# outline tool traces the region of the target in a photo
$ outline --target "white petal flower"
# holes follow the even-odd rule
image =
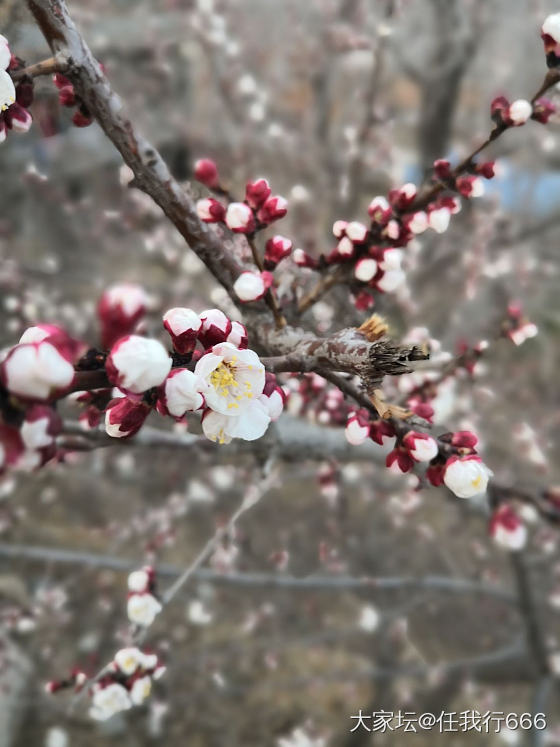
[[[533,110],[531,103],[529,101],[522,99],[518,99],[511,104],[508,111],[509,117],[515,125],[523,125],[530,117]]]
[[[15,102],[16,98],[15,86],[10,75],[4,70],[0,70],[0,111],[4,111]]]
[[[457,459],[449,464],[445,469],[444,476],[444,483],[455,495],[461,498],[469,498],[481,493],[485,492],[489,479],[493,473],[488,467],[477,458],[468,457]]]
[[[50,424],[49,418],[45,417],[31,422],[25,420],[20,429],[20,434],[26,448],[31,450],[44,448],[51,445],[53,441],[53,437],[47,432]]]
[[[129,335],[118,342],[113,346],[108,361],[115,369],[112,382],[121,388],[134,393],[141,393],[153,387],[162,384],[171,369],[172,361],[163,345],[156,340],[134,335]]]
[[[128,599],[127,608],[128,619],[133,623],[143,627],[147,627],[151,625],[157,615],[161,611],[162,606],[154,596],[148,593],[134,594]]]
[[[207,383],[201,379],[194,373],[187,369],[174,369],[165,381],[164,391],[165,395],[165,404],[170,414],[175,417],[183,417],[185,413],[200,409],[204,403],[204,398],[203,393],[208,387]]]
[[[256,353],[248,349],[240,350],[230,343],[219,343],[211,348],[210,352],[200,358],[195,367],[195,374],[206,383],[205,397],[207,406],[216,412],[226,415],[238,415],[263,393],[265,382],[265,370]]]
[[[375,259],[371,258],[363,258],[357,262],[354,271],[355,277],[362,282],[368,282],[376,275],[378,267]]]
[[[226,415],[210,410],[205,413],[202,422],[202,428],[205,436],[210,440],[223,444],[231,443],[232,438],[241,438],[245,440],[255,440],[262,437],[267,429],[271,419],[263,403],[255,399],[247,405],[238,416]]]
[[[10,352],[2,364],[5,383],[10,392],[23,396],[41,400],[48,399],[53,390],[66,388],[70,385],[74,377],[74,368],[59,352],[53,345],[46,341],[39,343],[18,345]]]
[[[115,654],[114,659],[115,662],[122,673],[128,676],[132,675],[143,663],[143,653],[137,647],[129,647],[127,648],[121,649]]]
[[[547,35],[551,37],[555,42],[560,43],[560,13],[556,13],[548,16],[545,20],[542,27],[542,32]]]
[[[91,717],[97,720],[106,720],[115,714],[121,711],[131,709],[132,703],[126,688],[116,682],[95,691],[92,698],[92,707],[90,710]]]
[[[130,691],[130,699],[134,705],[141,705],[150,695],[152,687],[152,681],[150,676],[146,676],[136,680],[133,685]]]
[[[245,271],[239,275],[233,286],[234,291],[240,300],[246,302],[257,300],[263,296],[266,290],[266,286],[263,278],[261,274],[256,272]]]
[[[11,53],[9,48],[8,41],[3,35],[0,35],[0,70],[5,71],[8,67],[11,60]]]
[[[142,569],[131,572],[128,577],[128,589],[133,592],[144,592],[148,588],[150,580],[149,574],[144,570]]]

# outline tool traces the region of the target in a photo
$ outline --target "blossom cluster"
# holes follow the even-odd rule
[[[24,77],[15,83],[11,74],[24,68],[24,63],[12,54],[7,39],[0,34],[0,143],[6,139],[8,130],[16,132],[27,132],[32,124],[32,117],[28,110],[33,100],[33,83],[30,77]]]

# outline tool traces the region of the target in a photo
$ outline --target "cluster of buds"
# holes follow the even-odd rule
[[[69,391],[75,376],[74,365],[84,350],[83,346],[71,337],[61,328],[54,325],[37,325],[26,330],[17,345],[6,351],[0,366],[0,394],[3,390],[9,401],[0,421],[0,472],[7,467],[28,471],[40,467],[55,456],[56,437],[61,431],[62,423],[53,406],[53,401]]]
[[[87,107],[76,94],[72,82],[65,76],[60,73],[56,73],[53,77],[53,81],[58,91],[59,101],[62,106],[75,109],[72,119],[73,124],[77,127],[87,127],[94,121]]]
[[[345,433],[347,440],[354,445],[359,445],[370,439],[381,445],[390,439],[395,439],[392,449],[386,458],[386,467],[405,473],[410,471],[419,463],[428,464],[425,475],[429,482],[436,486],[444,484],[458,497],[469,498],[485,491],[491,472],[476,453],[475,447],[478,440],[474,434],[468,431],[444,434],[437,439],[426,433],[395,426],[390,420],[372,418],[371,413],[364,409],[349,412]]]
[[[88,689],[88,694],[91,700],[89,714],[94,720],[105,721],[120,712],[128,710],[145,702],[151,693],[153,681],[159,679],[165,672],[165,668],[156,654],[149,653],[132,646],[118,650],[112,661],[104,667],[101,674]],[[78,693],[88,685],[88,677],[83,671],[74,670],[66,680],[48,682],[44,688],[50,695],[72,687]]]
[[[534,337],[538,334],[538,327],[524,316],[522,308],[519,303],[510,303],[507,309],[507,317],[503,322],[501,327],[502,335],[511,340],[516,346],[520,346],[527,340]]]
[[[154,569],[150,566],[146,566],[143,568],[132,572],[128,578],[128,589],[127,612],[130,622],[143,628],[149,627],[162,609],[162,606],[157,597],[156,592],[156,582]]]
[[[547,124],[550,117],[556,110],[555,106],[548,98],[542,97],[533,103],[523,99],[519,99],[510,103],[508,99],[502,95],[494,99],[491,104],[491,117],[498,127],[504,128],[515,127],[524,125],[530,118],[542,124]]]
[[[247,183],[244,202],[230,201],[227,207],[215,198],[205,198],[197,201],[197,212],[200,219],[208,223],[224,223],[232,232],[250,235],[265,228],[286,215],[288,207],[287,201],[282,196],[272,195],[268,179],[260,178]],[[195,178],[219,196],[229,196],[228,192],[221,186],[217,166],[213,160],[206,158],[196,161],[194,169]]]
[[[104,365],[110,382],[119,389],[119,395],[108,404],[105,415],[105,426],[108,434],[115,437],[128,437],[137,433],[152,409],[181,421],[190,413],[200,412],[203,434],[211,440],[228,444],[235,437],[250,440],[258,439],[265,433],[270,422],[280,416],[283,405],[283,391],[272,374],[267,374],[257,354],[248,348],[248,336],[244,325],[230,319],[218,309],[209,309],[198,314],[191,309],[178,307],[167,310],[163,317],[164,326],[171,338],[175,353],[173,359],[159,341],[135,335],[126,335],[113,345]]]
[[[8,40],[0,34],[0,143],[6,139],[8,130],[19,132],[27,132],[32,124],[32,117],[28,110],[33,100],[33,82],[30,77],[25,76],[15,83],[11,74],[17,72],[25,67],[23,61],[13,55],[9,47]]]

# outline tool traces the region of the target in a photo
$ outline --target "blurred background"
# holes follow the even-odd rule
[[[64,677],[74,665],[95,672],[126,638],[126,571],[147,561],[162,567],[161,588],[193,558],[219,522],[233,513],[247,485],[259,480],[263,454],[241,456],[217,449],[200,452],[118,445],[114,448],[71,453],[38,473],[3,475],[0,485],[0,746],[145,745],[322,747],[379,744],[481,745],[526,744],[527,732],[503,728],[499,733],[350,733],[358,709],[427,712],[475,710],[520,713],[541,710],[510,558],[488,538],[484,504],[459,501],[436,489],[417,491],[415,479],[389,473],[377,459],[302,459],[280,466],[280,481],[245,518],[210,564],[211,574],[195,579],[150,629],[149,643],[169,664],[148,705],[96,725],[80,707],[68,714],[68,696],[46,696],[44,681]],[[313,255],[332,248],[331,225],[336,218],[364,220],[370,198],[406,181],[420,182],[436,157],[464,157],[490,131],[489,105],[495,95],[530,99],[546,72],[539,30],[545,15],[560,9],[552,0],[197,0],[71,0],[70,11],[140,130],[161,150],[173,173],[196,197],[205,190],[189,180],[196,157],[213,157],[233,194],[241,194],[247,179],[263,176],[290,202],[290,212],[277,229]],[[439,388],[435,432],[472,428],[481,436],[483,458],[503,484],[538,490],[560,482],[554,448],[559,432],[558,387],[560,306],[557,293],[560,204],[559,120],[554,115],[547,127],[534,122],[510,131],[486,152],[498,165],[484,197],[464,205],[446,233],[419,236],[407,254],[407,287],[375,300],[397,340],[412,334],[434,340],[439,355],[486,339],[490,344],[473,377],[452,376]],[[93,345],[96,341],[95,305],[102,291],[116,282],[139,282],[152,298],[146,329],[158,335],[162,310],[178,305],[201,310],[215,305],[240,319],[229,300],[148,198],[127,186],[118,155],[97,126],[75,128],[48,78],[35,81],[34,124],[28,135],[11,134],[0,148],[0,346],[11,345],[33,322],[58,322]],[[548,646],[560,648],[560,563],[557,532],[527,509],[530,540],[524,560]],[[28,65],[48,56],[48,49],[21,2],[0,2],[0,31]],[[364,321],[344,291],[336,290],[311,309],[305,323],[322,334]],[[519,302],[540,333],[519,348],[499,336],[511,302]],[[298,382],[287,382],[293,390],[290,413],[341,431],[325,409],[325,383],[316,382],[317,396],[303,412]],[[396,578],[385,586],[276,583],[277,578]],[[560,744],[557,693],[547,701],[549,728],[529,744]],[[414,378],[387,382],[387,394],[398,398]],[[450,579],[442,588],[413,581],[430,574]],[[476,589],[458,593],[452,580],[475,580]],[[286,260],[285,283],[301,271]],[[70,403],[65,414],[75,421],[80,410]],[[491,584],[502,593],[482,593],[479,584]]]

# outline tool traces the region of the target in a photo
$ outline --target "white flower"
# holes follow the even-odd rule
[[[74,368],[61,354],[54,345],[45,341],[40,343],[28,344],[21,344],[12,349],[2,364],[3,374],[6,386],[10,392],[26,397],[42,400],[48,399],[53,390],[67,388],[71,383],[74,377]]]
[[[179,336],[187,332],[192,332],[197,333],[200,329],[202,325],[202,321],[197,313],[190,308],[176,307],[168,310],[163,316],[164,325],[172,335]]]
[[[4,111],[15,102],[16,98],[15,86],[10,75],[4,70],[0,70],[0,111]]]
[[[0,69],[3,71],[7,69],[10,63],[11,59],[11,53],[9,48],[8,41],[3,35],[0,35]]]
[[[431,211],[428,216],[428,221],[429,225],[435,232],[440,234],[445,232],[448,228],[450,222],[451,212],[447,207],[441,207]]]
[[[202,427],[204,435],[210,440],[223,444],[231,443],[232,438],[240,438],[246,440],[255,440],[262,437],[266,431],[271,420],[266,407],[258,400],[253,400],[243,410],[240,415],[224,415],[208,409],[203,416]]]
[[[249,206],[244,203],[233,202],[228,206],[225,219],[227,226],[234,231],[244,231],[250,226],[253,220],[253,213]]]
[[[531,116],[533,109],[531,104],[529,101],[522,99],[518,99],[511,104],[508,111],[509,117],[516,126],[524,124]]]
[[[363,224],[357,221],[353,221],[348,223],[345,230],[347,236],[351,241],[360,243],[364,241],[367,235],[368,231],[367,227]]]
[[[278,419],[282,413],[284,408],[284,398],[278,386],[269,394],[262,394],[258,399],[259,402],[263,404],[271,421],[274,421]]]
[[[152,681],[150,676],[146,676],[136,680],[133,685],[130,691],[130,699],[134,705],[141,705],[150,695],[152,687]]]
[[[134,571],[129,574],[127,583],[128,585],[128,589],[133,592],[144,592],[148,588],[150,581],[150,576],[146,570],[141,569]]]
[[[89,712],[91,717],[97,720],[106,720],[115,714],[121,711],[130,709],[132,705],[128,692],[125,687],[117,683],[112,683],[105,687],[96,690],[93,695],[92,700],[92,707]]]
[[[493,474],[491,470],[477,457],[468,456],[463,458],[457,458],[446,466],[444,474],[444,483],[455,495],[461,498],[469,498],[481,493],[485,492],[489,479]]]
[[[132,675],[139,667],[143,665],[143,660],[144,656],[140,649],[133,647],[130,647],[121,649],[115,654],[114,659],[115,662],[122,673],[128,676]]]
[[[424,232],[428,227],[428,217],[425,211],[416,211],[413,215],[408,225],[408,227],[412,233],[416,234],[420,234]]]
[[[265,370],[256,353],[248,349],[240,350],[230,343],[224,342],[213,346],[210,351],[197,362],[195,369],[195,374],[206,383],[205,397],[207,406],[216,412],[225,415],[240,415],[257,398],[262,394],[265,383]]]
[[[196,625],[204,626],[208,624],[212,621],[213,617],[212,613],[207,609],[202,601],[194,598],[190,603],[188,607],[188,617],[190,622]]]
[[[20,429],[20,434],[26,448],[32,450],[44,448],[52,444],[53,440],[52,435],[48,433],[50,422],[48,416],[32,421],[25,420]]]
[[[141,286],[133,284],[124,283],[115,285],[106,290],[103,296],[109,307],[114,308],[120,307],[126,316],[132,317],[147,306],[149,302],[149,298],[144,290]]]
[[[267,286],[261,273],[246,271],[240,274],[233,286],[234,291],[240,300],[246,302],[257,300],[261,298],[267,289]]]
[[[362,606],[358,624],[360,628],[366,632],[371,633],[376,631],[380,622],[380,615],[377,609],[370,605]]]
[[[376,283],[378,288],[386,293],[390,293],[395,291],[402,286],[406,279],[405,273],[399,269],[385,271],[383,275]]]
[[[165,381],[164,392],[165,405],[172,416],[180,418],[184,416],[187,411],[194,411],[200,409],[204,403],[204,398],[203,393],[207,388],[207,384],[194,373],[187,369],[174,369]]]
[[[357,262],[354,271],[355,277],[362,282],[369,282],[376,274],[378,269],[376,260],[371,258],[363,258]]]
[[[560,13],[556,13],[548,16],[545,20],[542,27],[542,33],[547,35],[551,37],[556,43],[560,43]]]
[[[172,361],[162,344],[156,340],[134,335],[129,335],[116,343],[113,347],[107,362],[109,375],[113,384],[134,393],[141,393],[153,387],[162,384],[171,369]]]
[[[127,608],[128,617],[131,622],[142,627],[147,627],[151,625],[157,615],[161,611],[162,606],[154,596],[148,593],[134,594],[128,599]]]

